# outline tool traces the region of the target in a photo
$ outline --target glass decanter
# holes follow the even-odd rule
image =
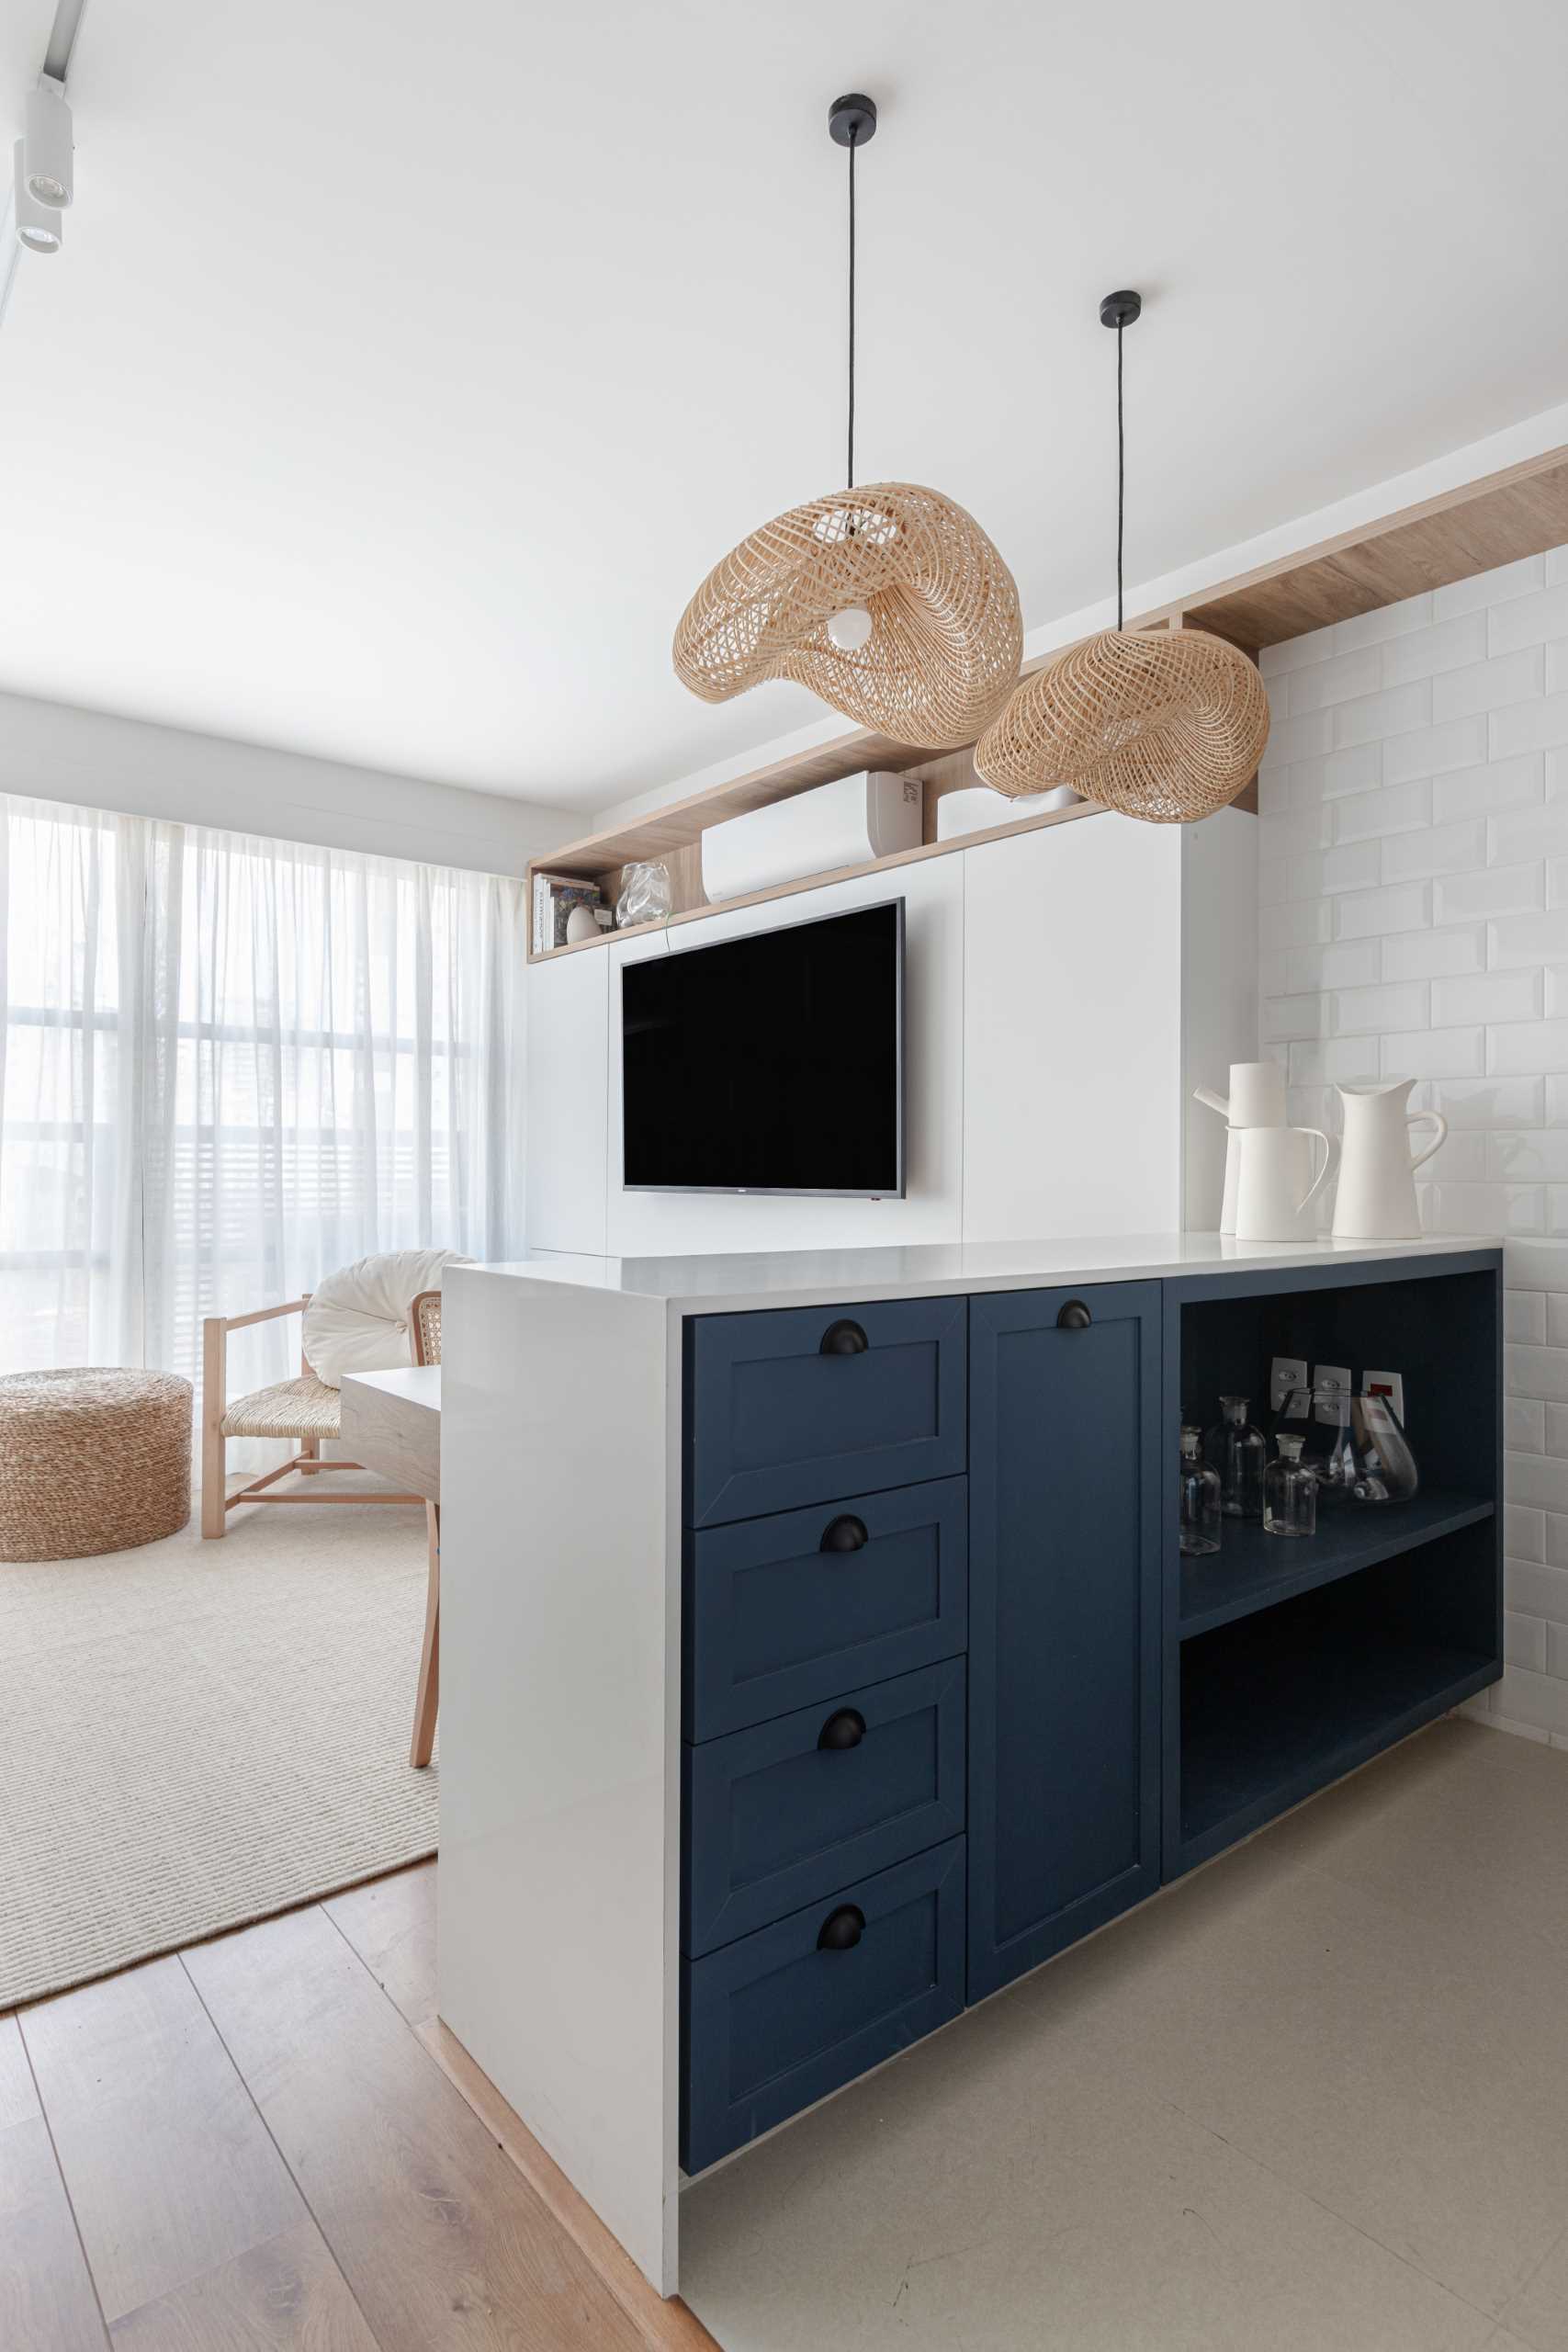
[[[1301,1435],[1282,1434],[1277,1438],[1277,1458],[1268,1464],[1264,1476],[1263,1523],[1266,1533],[1284,1537],[1310,1537],[1315,1532],[1316,1507],[1319,1480],[1313,1466],[1302,1459],[1303,1441]]]
[[[1255,1520],[1261,1518],[1263,1506],[1263,1475],[1267,1458],[1267,1442],[1261,1431],[1248,1422],[1249,1397],[1243,1396],[1221,1396],[1223,1420],[1209,1432],[1203,1442],[1204,1458],[1220,1475],[1223,1513],[1228,1517]]]
[[[1408,1441],[1386,1393],[1341,1394],[1328,1471],[1329,1486],[1354,1504],[1371,1508],[1412,1500],[1419,1489],[1419,1469]]]
[[[1200,1430],[1193,1425],[1183,1425],[1180,1431],[1179,1488],[1179,1549],[1184,1556],[1201,1556],[1220,1551],[1222,1520],[1221,1482],[1218,1474],[1201,1460]]]

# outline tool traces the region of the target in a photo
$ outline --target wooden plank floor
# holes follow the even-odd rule
[[[0,2018],[0,2346],[6,2352],[715,2352],[714,2340],[682,2303],[661,2301],[435,2017],[434,1863],[429,1863]]]

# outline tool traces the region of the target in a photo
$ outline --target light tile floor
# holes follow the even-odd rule
[[[1466,1722],[1446,1721],[686,2191],[681,2207],[683,2296],[730,2352],[1568,2352],[1568,1755]]]

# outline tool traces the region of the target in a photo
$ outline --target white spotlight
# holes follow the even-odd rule
[[[26,187],[36,204],[57,211],[69,207],[73,199],[73,122],[62,83],[47,74],[40,75],[37,88],[27,97],[25,121]]]
[[[25,163],[25,141],[17,140],[14,146],[14,204],[17,240],[28,250],[47,254],[59,251],[62,242],[62,216],[59,210],[39,203],[32,195],[27,184]]]

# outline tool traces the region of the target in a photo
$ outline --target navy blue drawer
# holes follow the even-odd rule
[[[964,1830],[966,1665],[961,1657],[684,1751],[684,1951],[696,1957],[831,1894],[846,1881],[878,1871]]]
[[[966,1299],[939,1298],[697,1318],[689,1328],[686,1358],[686,1518],[699,1527],[957,1473],[966,1467]]]
[[[833,1897],[700,1959],[682,1962],[683,2056],[681,2161],[689,2173],[698,2171],[960,2014],[964,2005],[964,1839],[958,1839],[838,1892]]]
[[[963,1652],[967,1639],[967,1480],[957,1476],[685,1535],[683,1725],[686,1739],[707,1740]]]

